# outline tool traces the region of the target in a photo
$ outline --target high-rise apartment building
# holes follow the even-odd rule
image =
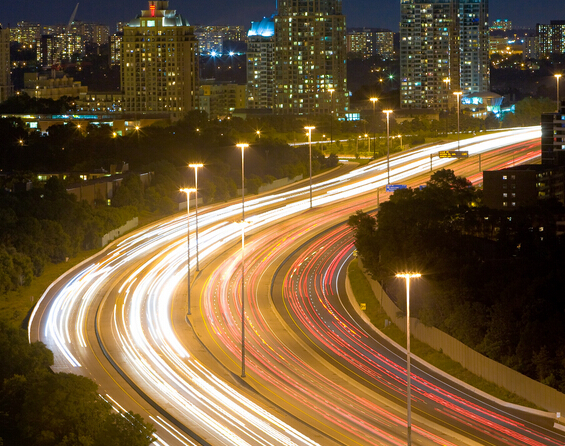
[[[16,27],[10,29],[11,41],[19,43],[22,47],[22,48],[35,50],[38,46],[41,34],[41,25],[38,23],[34,23],[26,21],[21,21],[17,23]]]
[[[275,18],[275,84],[274,113],[301,115],[334,113],[335,117],[343,117],[349,106],[346,71],[346,38],[345,17],[342,13],[342,0],[278,0],[278,13]]]
[[[459,63],[456,4],[453,0],[401,0],[400,47],[401,82],[400,101],[401,108],[420,109],[426,108],[437,109],[447,109],[451,100],[449,96],[451,88],[457,89],[459,84]]]
[[[121,84],[124,97],[123,111],[127,113],[150,114],[168,114],[174,119],[182,117],[184,113],[197,108],[198,102],[198,43],[194,34],[194,30],[184,18],[174,10],[168,9],[169,1],[150,0],[148,9],[127,24],[123,29],[121,72]]]
[[[259,22],[253,22],[247,36],[247,107],[257,109],[272,109],[274,102],[274,82],[275,78],[274,71],[274,22],[273,18],[264,18]]]
[[[379,54],[383,59],[389,59],[393,57],[394,51],[394,33],[390,30],[366,28],[353,28],[348,30],[346,39],[347,45],[347,54],[351,53],[362,58],[368,58]]]
[[[119,32],[112,34],[109,38],[109,62],[110,66],[121,65],[122,54],[121,52],[122,48],[123,36],[123,32]]]
[[[0,102],[4,101],[13,94],[13,87],[11,83],[10,56],[10,30],[7,28],[3,28],[0,23]]]
[[[225,25],[219,25],[217,26],[201,26],[195,29],[195,34],[199,42],[199,50],[201,54],[221,54],[224,49],[224,41],[243,41],[245,35],[243,26]]]
[[[565,53],[565,20],[551,20],[549,25],[545,24],[538,24],[536,25],[538,37],[538,43],[539,57],[547,57],[552,54],[561,54]]]
[[[490,87],[489,33],[488,18],[488,0],[458,0],[459,5],[458,10],[459,36],[460,70],[460,89],[464,95],[481,92],[488,91]]]
[[[490,88],[488,17],[488,0],[401,0],[400,47],[401,82],[401,107],[419,109],[448,109],[453,102],[452,92],[461,91],[465,94],[486,91]]]

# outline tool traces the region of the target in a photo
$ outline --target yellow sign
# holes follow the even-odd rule
[[[360,308],[362,311],[366,311],[366,303],[360,303]]]

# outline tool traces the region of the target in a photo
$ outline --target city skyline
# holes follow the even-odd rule
[[[223,0],[214,0],[206,2],[191,2],[187,0],[171,0],[170,5],[171,9],[175,9],[192,25],[242,25],[249,27],[251,21],[256,21],[275,12],[276,4],[275,0],[242,0],[236,3]],[[489,2],[489,20],[502,19],[511,19],[515,27],[535,27],[536,23],[548,23],[552,20],[565,20],[565,3],[561,0],[547,0],[542,8],[537,4],[524,0],[515,0],[510,10],[502,0]],[[397,32],[400,19],[400,0],[383,0],[379,2],[369,0],[343,1],[343,9],[348,27],[370,27],[387,28]],[[48,25],[67,23],[76,5],[77,0],[59,0],[57,9],[51,4],[34,0],[21,0],[11,4],[0,17],[0,22],[4,27],[15,26],[17,22],[25,20]],[[75,19],[87,22],[97,22],[108,25],[112,28],[118,21],[130,21],[146,6],[146,0],[123,0],[119,3],[108,0],[81,0]]]

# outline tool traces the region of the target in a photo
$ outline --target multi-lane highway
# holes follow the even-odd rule
[[[192,316],[186,318],[186,216],[179,216],[132,234],[58,280],[38,304],[30,321],[30,340],[43,340],[55,353],[55,368],[91,376],[101,385],[100,392],[116,406],[138,412],[158,426],[157,444],[403,444],[405,440],[403,365],[397,351],[387,360],[365,327],[362,331],[356,321],[337,304],[344,291],[337,285],[351,246],[350,235],[333,240],[325,231],[358,209],[376,206],[375,190],[386,185],[386,162],[382,161],[315,184],[313,210],[309,210],[308,187],[300,187],[246,201],[247,228],[245,285],[246,356],[247,376],[239,379],[241,351],[241,278],[240,226],[236,224],[241,212],[240,202],[199,212],[199,254],[202,271],[195,275],[195,245],[191,239],[192,299]],[[564,441],[552,431],[514,418],[508,420],[496,409],[457,393],[442,401],[451,392],[424,373],[418,382],[422,392],[416,395],[415,444],[551,444],[543,441]],[[293,265],[291,253],[309,237],[322,233],[328,238],[315,252],[322,252],[330,246],[345,246],[344,250],[325,254],[333,259],[321,274],[334,286],[326,303],[307,306],[305,302],[320,302],[314,276],[300,273],[304,261],[286,274],[277,265]],[[465,148],[472,155],[515,144],[514,162],[536,151],[523,142],[539,139],[539,128],[509,132],[502,138],[492,135],[481,136]],[[391,182],[400,182],[430,170],[430,154],[437,153],[438,146],[390,158]],[[281,295],[271,294],[272,277],[299,280],[287,283]],[[369,342],[361,355],[350,341],[361,337]],[[453,161],[433,159],[434,170]],[[302,332],[297,335],[291,328],[296,320]],[[483,169],[490,167],[484,154]],[[339,325],[320,324],[322,319]],[[302,293],[292,291],[298,283]],[[453,143],[440,149],[453,150]],[[375,362],[381,356],[386,365]]]

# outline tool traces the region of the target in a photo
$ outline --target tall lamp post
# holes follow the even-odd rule
[[[375,97],[371,97],[370,100],[372,102],[373,106],[373,157],[375,160],[376,156],[376,151],[375,153],[376,145],[376,134],[375,136],[376,131],[375,127],[376,127],[375,111],[375,107],[377,100],[379,99]]]
[[[389,161],[390,155],[390,121],[389,117],[393,110],[382,110],[384,111],[382,112],[386,114],[387,124],[387,184],[390,184],[390,165]]]
[[[188,308],[187,314],[191,316],[191,284],[190,261],[190,231],[189,218],[190,216],[189,209],[190,193],[196,193],[196,189],[192,188],[184,188],[179,190],[185,193],[187,198],[187,236],[188,266],[188,271],[187,278],[188,290],[187,294],[188,296],[187,300]]]
[[[244,277],[245,272],[244,241],[244,235],[245,237],[243,226],[245,221],[244,204],[244,190],[245,192],[244,183],[244,150],[249,147],[249,144],[241,143],[235,145],[241,149],[242,157],[242,224],[242,265],[241,272],[242,276],[241,278],[242,282],[241,289],[241,312],[242,316],[241,327],[242,332],[241,367],[241,377],[245,379],[245,320],[245,297],[244,290],[245,292]]]
[[[395,275],[398,278],[405,278],[406,282],[406,306],[407,328],[407,446],[411,446],[411,390],[410,351],[410,296],[409,298],[410,282],[410,278],[418,278],[422,275],[418,273],[400,273]]]
[[[308,132],[309,151],[309,155],[310,161],[309,165],[310,185],[310,207],[312,210],[312,159],[311,138],[311,133],[314,128],[315,130],[315,127],[311,126],[307,126],[305,127],[304,127]]]
[[[335,90],[334,88],[327,89],[330,94],[331,109],[330,120],[331,118],[330,125],[330,150],[333,144],[333,117],[334,111],[333,98],[333,94]]]
[[[194,168],[195,174],[195,209],[196,229],[195,233],[196,237],[196,271],[199,271],[199,253],[198,230],[198,191],[198,175],[197,173],[199,168],[203,167],[203,164],[189,164],[189,167]]]
[[[560,74],[555,74],[556,81],[557,87],[557,93],[556,97],[557,107],[557,113],[559,113],[560,107],[560,79],[562,75]]]
[[[463,92],[459,91],[453,93],[457,98],[457,124],[458,144],[458,151],[460,148],[460,98]]]
[[[446,106],[446,137],[448,133],[448,123],[449,105],[449,88],[451,79],[449,78],[444,78],[443,81],[445,84],[446,92],[445,96]]]

